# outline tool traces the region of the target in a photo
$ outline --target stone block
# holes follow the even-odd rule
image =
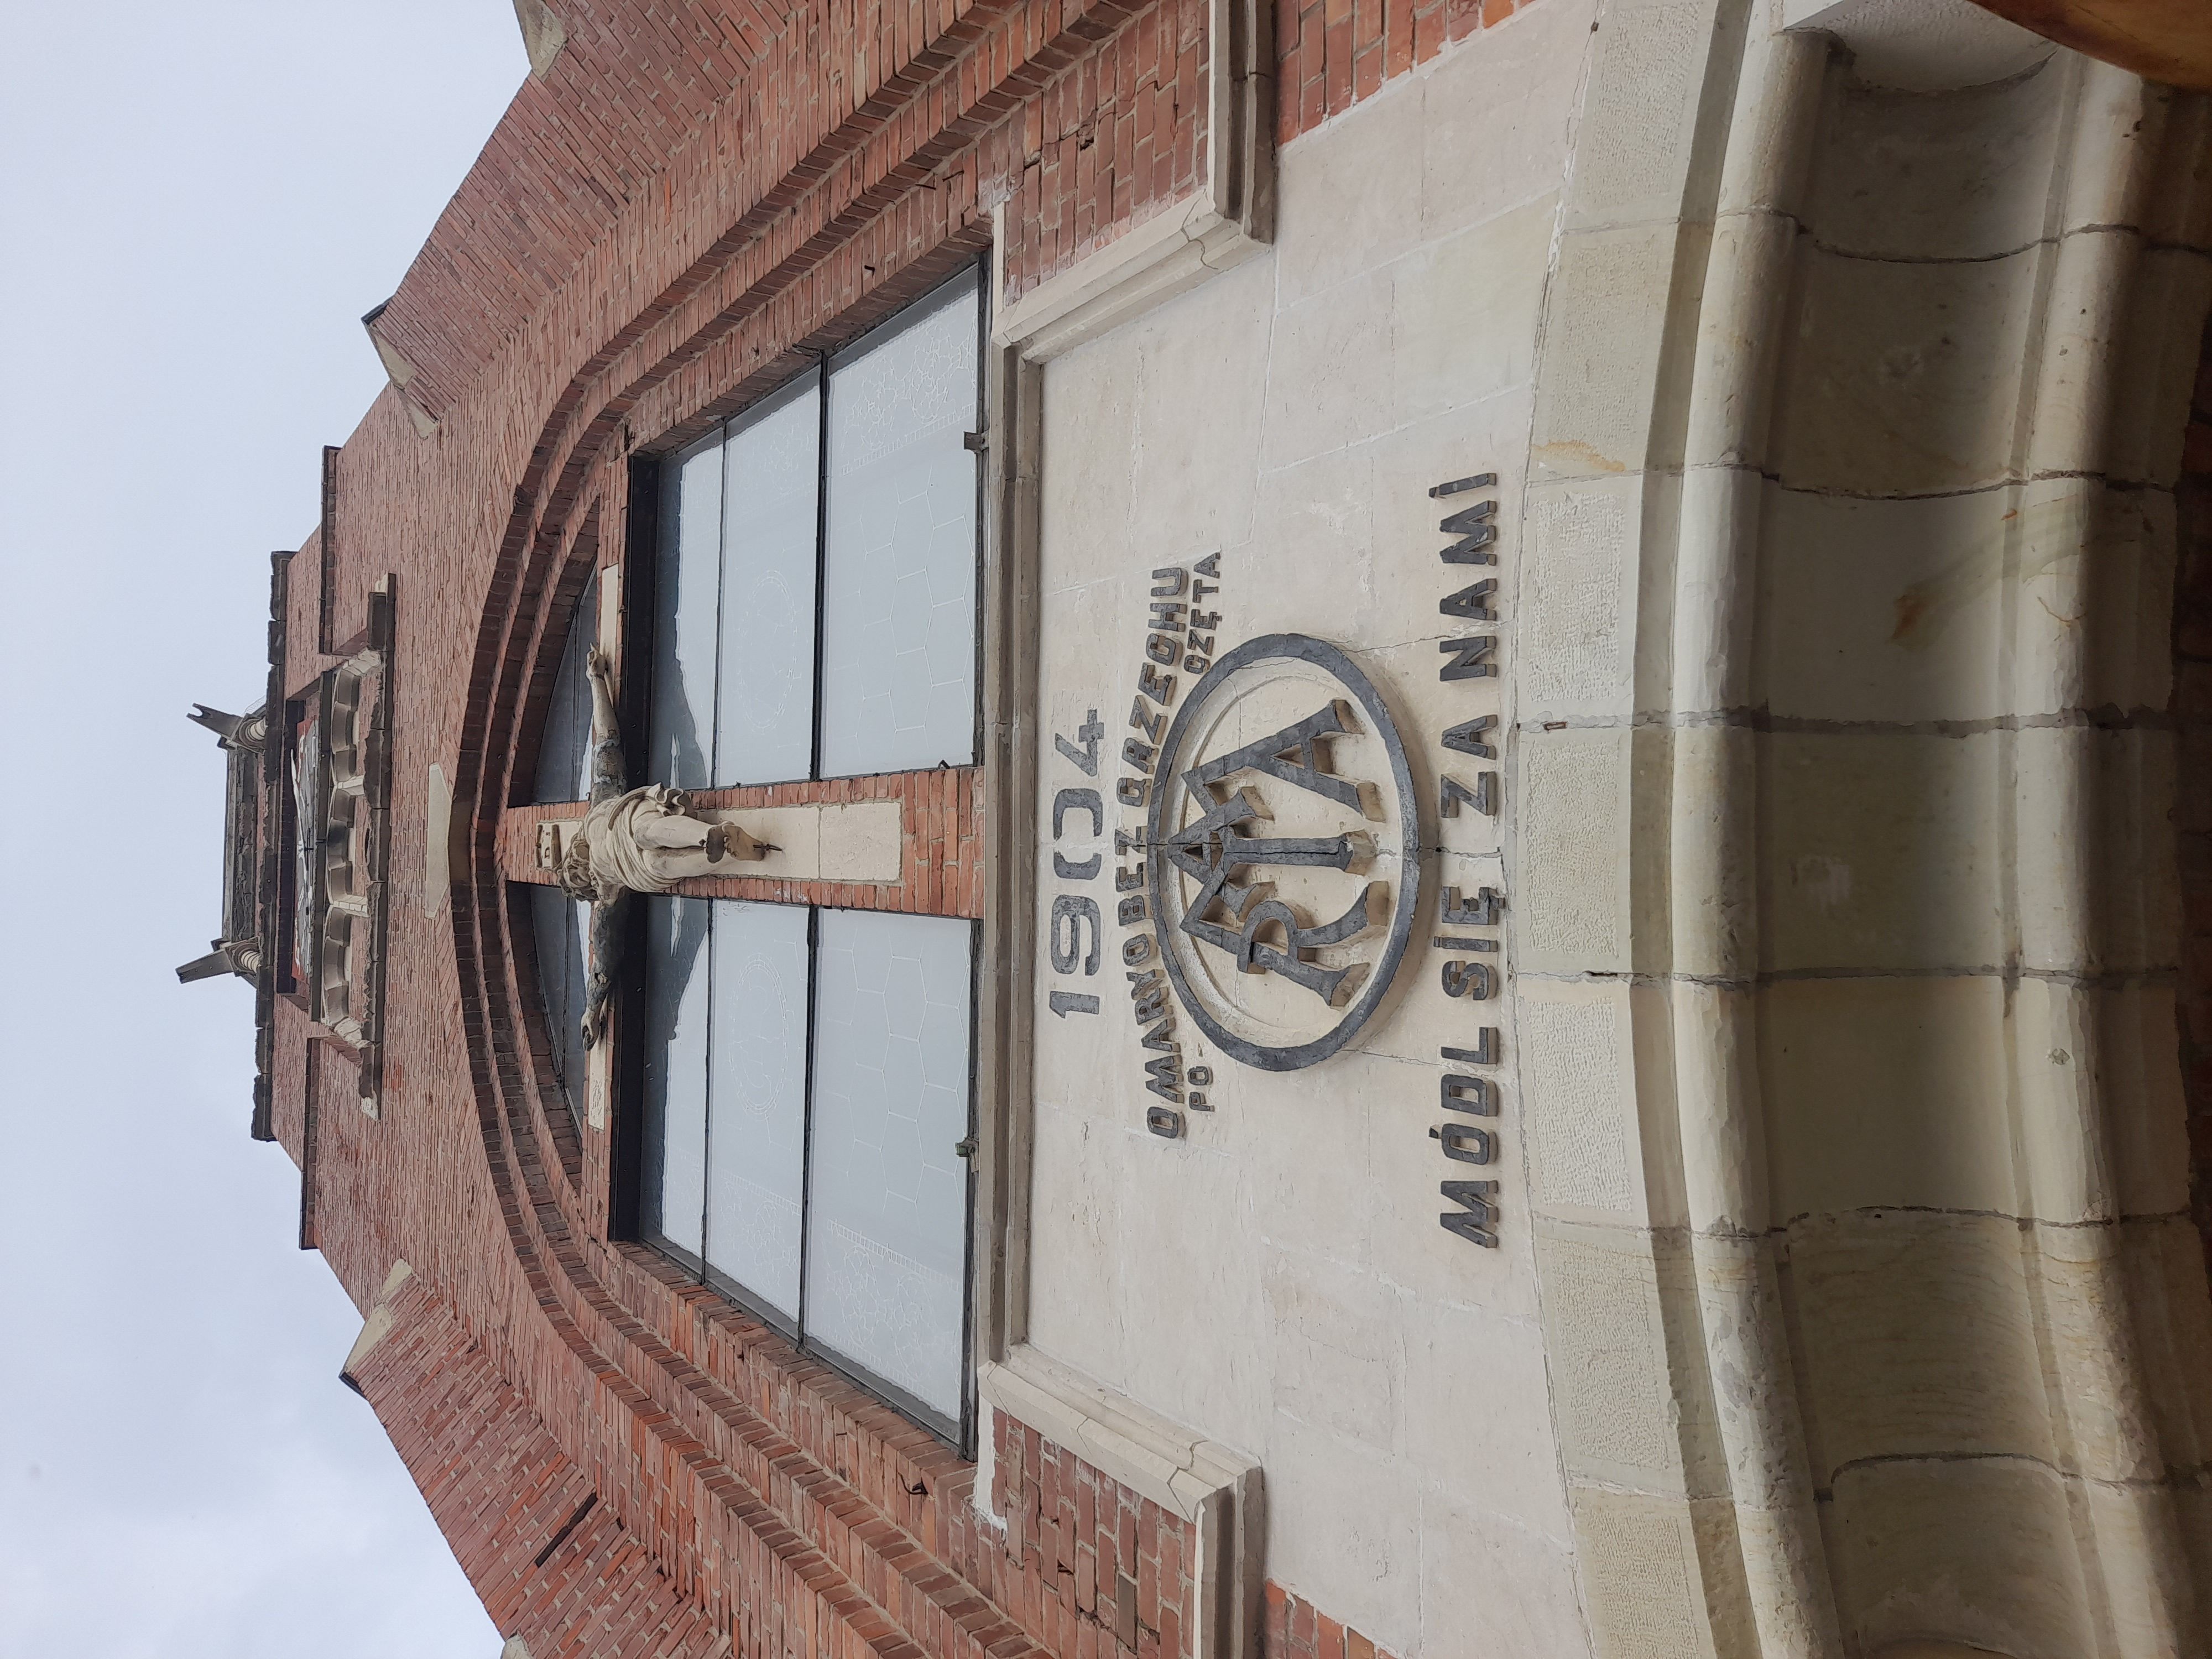
[[[2045,236],[2051,172],[2062,132],[2069,75],[2047,57],[2024,75],[1935,98],[1852,83],[1826,101],[1817,140],[1822,165],[1814,171],[1804,220],[1822,247],[1868,258],[1982,259],[2024,249]]]
[[[1994,967],[2007,953],[1997,874],[2001,849],[2000,790],[2008,733],[1963,736],[1783,732],[1767,736],[1759,759],[1764,963],[1769,971],[1897,970]]]
[[[1531,1200],[1548,1212],[1583,1212],[1644,1220],[1641,1146],[1636,1119],[1635,1018],[1627,986],[1618,983],[1524,980],[1516,984],[1514,1000],[1531,1182]]]
[[[1966,1209],[2016,1215],[2021,1208],[2005,1084],[2005,987],[1996,976],[1853,977],[1769,983],[1759,994],[1761,1086],[1778,1220],[1885,1206]]]
[[[1578,1483],[1571,1489],[1577,1560],[1583,1583],[1594,1652],[1629,1659],[1710,1659],[1755,1649],[1717,1648],[1714,1638],[1713,1615],[1699,1559],[1707,1539],[1726,1545],[1724,1505],[1698,1505],[1684,1498]]]
[[[2002,489],[1911,500],[1878,500],[1786,489],[1765,485],[1759,575],[1759,622],[1753,701],[1780,717],[1831,720],[1978,720],[2009,711],[2009,689],[1999,679],[2005,576],[2015,560],[2021,521],[2018,490]]]
[[[2046,1467],[2019,1458],[1888,1462],[1856,1466],[1838,1474],[1824,1528],[1845,1640],[1861,1651],[1878,1651],[1889,1642],[1938,1633],[1993,1652],[2039,1659],[2094,1651],[2097,1645],[2066,1484]]]
[[[1630,966],[1632,811],[1636,735],[1626,728],[1614,727],[1522,732],[1510,796],[1520,825],[1521,842],[1514,872],[1519,921],[1515,944],[1522,972],[1624,971]]]
[[[1881,496],[1966,490],[2010,478],[2021,377],[2037,306],[2039,250],[1967,263],[1904,263],[1848,258],[1814,247],[1804,251],[1799,267],[1802,295],[1785,388],[1778,404],[1775,450],[1779,482],[1792,488]]]
[[[2039,1357],[2032,1262],[2016,1223],[2004,1216],[1945,1214],[1901,1209],[1807,1217],[1789,1224],[1785,1248],[1814,1484],[1824,1487],[1852,1466],[1869,1460],[1957,1455],[2054,1460],[2058,1451]]]
[[[2156,731],[2107,731],[2070,726],[2023,728],[2017,735],[2014,763],[2020,947],[2023,962],[2035,969],[2069,973],[2156,971],[2172,967],[2179,955],[2182,910],[2179,866],[2169,824],[2176,789],[2172,735]]]
[[[2170,1467],[2185,1468],[2201,1463],[2212,1446],[2212,1430],[2203,1422],[2201,1379],[2212,1373],[2212,1317],[2209,1317],[2205,1261],[2202,1239],[2186,1212],[2130,1219],[2120,1224],[2120,1255],[2134,1317],[2145,1390],[2165,1460]],[[2212,1532],[2199,1536],[2212,1542]]]
[[[1560,1456],[1569,1476],[1650,1492],[1701,1498],[1726,1492],[1729,1479],[1705,1392],[1703,1350],[1696,1332],[1668,1318],[1664,1304],[1685,1310],[1694,1306],[1697,1290],[1683,1237],[1545,1219],[1537,1223],[1537,1254],[1544,1299],[1544,1325]]]
[[[2122,1215],[2147,1217],[2176,1213],[2185,1208],[2188,1176],[2186,1105],[2175,1042],[2179,1019],[2172,986],[2155,982],[2105,988],[2092,993],[2099,1024],[2106,1125],[2111,1141],[2114,1189]]]
[[[1695,142],[1704,85],[1719,20],[1710,0],[1629,0],[1607,7],[1595,46],[1577,142],[1566,223],[1573,230],[1672,219],[1681,213],[1693,165],[1717,168],[1721,145],[1706,146],[1711,156],[1700,160]]]
[[[1644,470],[1650,453],[1661,356],[1669,308],[1676,300],[1677,258],[1702,263],[1702,234],[1661,222],[1606,230],[1570,232],[1560,238],[1547,309],[1543,359],[1539,368],[1536,415],[1530,474],[1533,482],[1597,477]],[[1681,246],[1685,235],[1699,244],[1694,250]]]
[[[1395,426],[1486,399],[1531,379],[1557,210],[1556,198],[1546,196],[1407,254],[1390,266]]]
[[[1634,712],[1639,582],[1646,502],[1656,492],[1671,498],[1674,488],[1638,476],[1543,485],[1531,491],[1522,521],[1522,550],[1514,590],[1516,655],[1522,665],[1514,690],[1526,718],[1622,717]]]

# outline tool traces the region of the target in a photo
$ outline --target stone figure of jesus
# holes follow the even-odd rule
[[[627,892],[666,893],[683,880],[714,874],[728,860],[757,860],[772,849],[732,823],[709,822],[692,815],[689,794],[661,785],[629,787],[611,683],[611,663],[605,653],[594,646],[586,657],[592,696],[591,811],[564,835],[557,879],[566,892],[592,907],[586,1001],[581,1025],[586,1047],[594,1046],[603,1033],[621,932],[615,925],[617,906]]]

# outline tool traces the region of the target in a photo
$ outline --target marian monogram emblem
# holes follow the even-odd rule
[[[1255,638],[1218,659],[1193,690],[1161,744],[1151,790],[1149,883],[1158,947],[1181,1003],[1214,1042],[1243,1063],[1279,1072],[1313,1064],[1340,1050],[1379,1008],[1406,948],[1419,897],[1418,820],[1407,758],[1387,708],[1366,676],[1339,648],[1307,636],[1286,635]]]

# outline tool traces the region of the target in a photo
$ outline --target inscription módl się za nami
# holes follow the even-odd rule
[[[1114,903],[1130,1012],[1144,1051],[1148,1129],[1168,1139],[1182,1135],[1184,1110],[1209,1110],[1210,1064],[1184,1064],[1177,1009],[1227,1058],[1263,1072],[1301,1069],[1340,1052],[1382,1010],[1419,920],[1424,866],[1440,842],[1424,836],[1409,759],[1388,704],[1364,672],[1337,646],[1300,634],[1261,636],[1217,654],[1218,556],[1152,572],[1149,624],[1114,794],[1118,806],[1144,812],[1141,826],[1115,826]],[[1085,887],[1103,876],[1103,854],[1070,859],[1060,848],[1073,820],[1077,842],[1098,842],[1108,811],[1097,781],[1105,728],[1092,708],[1073,737],[1054,735],[1056,755],[1087,781],[1058,787],[1050,809],[1054,878],[1047,951],[1054,973],[1080,983],[1104,967],[1103,914]],[[1438,678],[1494,706],[1469,708],[1439,732],[1439,817],[1498,813],[1501,785],[1494,765],[1459,777],[1454,756],[1496,761],[1496,633],[1444,639]],[[1474,1023],[1468,1042],[1440,1048],[1442,1121],[1427,1132],[1453,1164],[1484,1166],[1494,1161],[1502,1046],[1497,1026]],[[1437,905],[1438,990],[1448,999],[1480,1003],[1498,994],[1501,895],[1487,886],[1466,897],[1452,886]],[[1438,555],[1445,566],[1496,566],[1494,499],[1450,507],[1438,527],[1455,539]],[[1497,1182],[1446,1178],[1441,1225],[1474,1243],[1496,1245]],[[1484,575],[1441,598],[1439,613],[1462,622],[1496,623],[1498,580]],[[1055,1017],[1099,1012],[1100,993],[1052,987],[1047,1002]],[[1429,493],[1443,501],[1495,484],[1488,473],[1441,484]],[[1198,677],[1180,700],[1177,675]]]

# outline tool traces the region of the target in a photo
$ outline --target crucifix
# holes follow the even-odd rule
[[[556,876],[564,891],[591,907],[586,1001],[581,1024],[586,1046],[595,1046],[603,1034],[621,933],[615,923],[620,901],[629,892],[667,893],[683,880],[723,872],[727,860],[757,860],[775,848],[750,836],[735,823],[709,822],[694,815],[689,793],[658,784],[629,788],[616,713],[610,660],[605,650],[593,646],[586,659],[592,696],[590,812],[567,834]]]

